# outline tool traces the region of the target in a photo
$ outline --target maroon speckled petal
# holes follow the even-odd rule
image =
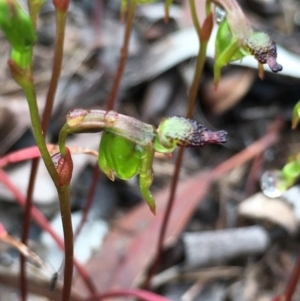
[[[192,131],[184,141],[178,141],[177,145],[179,146],[192,147],[199,147],[203,146],[207,144],[214,144],[225,143],[227,140],[227,132],[225,131],[211,131],[208,129],[203,125],[197,121],[192,119],[187,119],[194,129]]]

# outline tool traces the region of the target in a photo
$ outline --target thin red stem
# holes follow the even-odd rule
[[[160,230],[158,239],[157,246],[156,256],[153,264],[149,270],[148,273],[146,280],[142,288],[149,289],[151,282],[152,278],[157,270],[160,262],[163,250],[163,245],[167,229],[169,219],[172,211],[175,198],[176,190],[180,173],[184,151],[184,148],[180,148],[178,154],[175,167],[174,173],[172,179],[169,197],[168,200],[167,205]]]
[[[106,109],[107,111],[112,110],[115,108],[116,99],[120,84],[124,71],[125,66],[128,54],[128,50],[130,38],[136,5],[135,0],[131,0],[127,18],[123,43],[121,50],[120,59],[118,67],[109,98],[107,104]],[[95,193],[100,173],[98,165],[95,165],[93,175],[92,181],[84,208],[84,212],[80,224],[76,230],[75,237],[76,238],[80,232],[87,218],[88,213],[91,207],[93,201],[93,197]]]
[[[293,296],[295,292],[295,290],[299,281],[300,275],[300,254],[299,254],[296,262],[293,268],[293,270],[290,276],[290,278],[287,284],[283,298],[284,301],[291,301]]]
[[[121,49],[119,65],[116,74],[110,96],[109,97],[107,106],[107,110],[111,110],[114,108],[117,95],[125,67],[126,62],[128,54],[128,50],[130,38],[131,31],[134,18],[136,4],[135,0],[131,0],[128,12],[126,25],[125,30],[123,45]]]
[[[159,263],[160,263],[163,250],[163,245],[165,238],[168,224],[171,214],[173,207],[181,166],[184,152],[184,148],[180,148],[176,162],[175,168],[171,184],[170,193],[167,205],[160,230],[157,246],[157,250],[156,255],[154,262],[152,266],[149,270],[144,286],[146,289],[150,287],[151,280],[157,270]],[[206,57],[206,52],[208,40],[201,40],[201,28],[199,23],[197,17],[195,10],[194,0],[190,0],[192,16],[193,20],[198,36],[200,44],[200,47],[197,59],[193,81],[190,90],[188,101],[188,108],[186,114],[187,118],[192,118],[193,114],[195,108],[199,84]]]
[[[25,206],[24,210],[23,223],[21,238],[21,242],[25,245],[27,245],[27,243],[29,232],[31,216],[32,206],[32,198],[35,184],[35,180],[37,172],[39,160],[38,158],[32,160],[32,164],[31,169],[29,183],[27,190],[27,194]],[[21,252],[20,255],[20,285],[21,297],[23,301],[26,301],[27,291],[26,268],[26,258]]]
[[[49,124],[53,108],[55,96],[61,72],[63,57],[63,51],[65,31],[66,17],[66,13],[58,11],[56,13],[56,40],[55,44],[54,53],[53,63],[51,77],[47,94],[46,98],[46,102],[42,117],[42,128],[44,132],[46,132]]]

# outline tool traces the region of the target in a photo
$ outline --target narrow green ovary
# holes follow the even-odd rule
[[[151,211],[155,216],[156,213],[156,207],[154,198],[152,194],[149,189],[153,181],[153,172],[152,167],[154,155],[155,151],[152,144],[149,144],[145,150],[145,152],[141,160],[140,172],[139,179],[139,184],[141,192],[149,207]]]

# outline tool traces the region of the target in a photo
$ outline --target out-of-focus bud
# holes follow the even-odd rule
[[[53,0],[53,5],[54,3],[55,8],[63,12],[67,12],[69,5],[69,0]]]
[[[36,40],[36,36],[34,28],[30,18],[26,12],[22,8],[19,3],[15,0],[0,0],[0,27],[3,31],[12,48],[21,53],[27,52],[31,50]]]

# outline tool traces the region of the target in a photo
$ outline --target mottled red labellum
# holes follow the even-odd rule
[[[218,131],[214,132],[209,130],[205,131],[202,131],[201,133],[201,137],[203,140],[204,141],[208,143],[218,143],[216,144],[222,143],[226,143],[227,139],[227,132],[222,130],[223,131]]]

